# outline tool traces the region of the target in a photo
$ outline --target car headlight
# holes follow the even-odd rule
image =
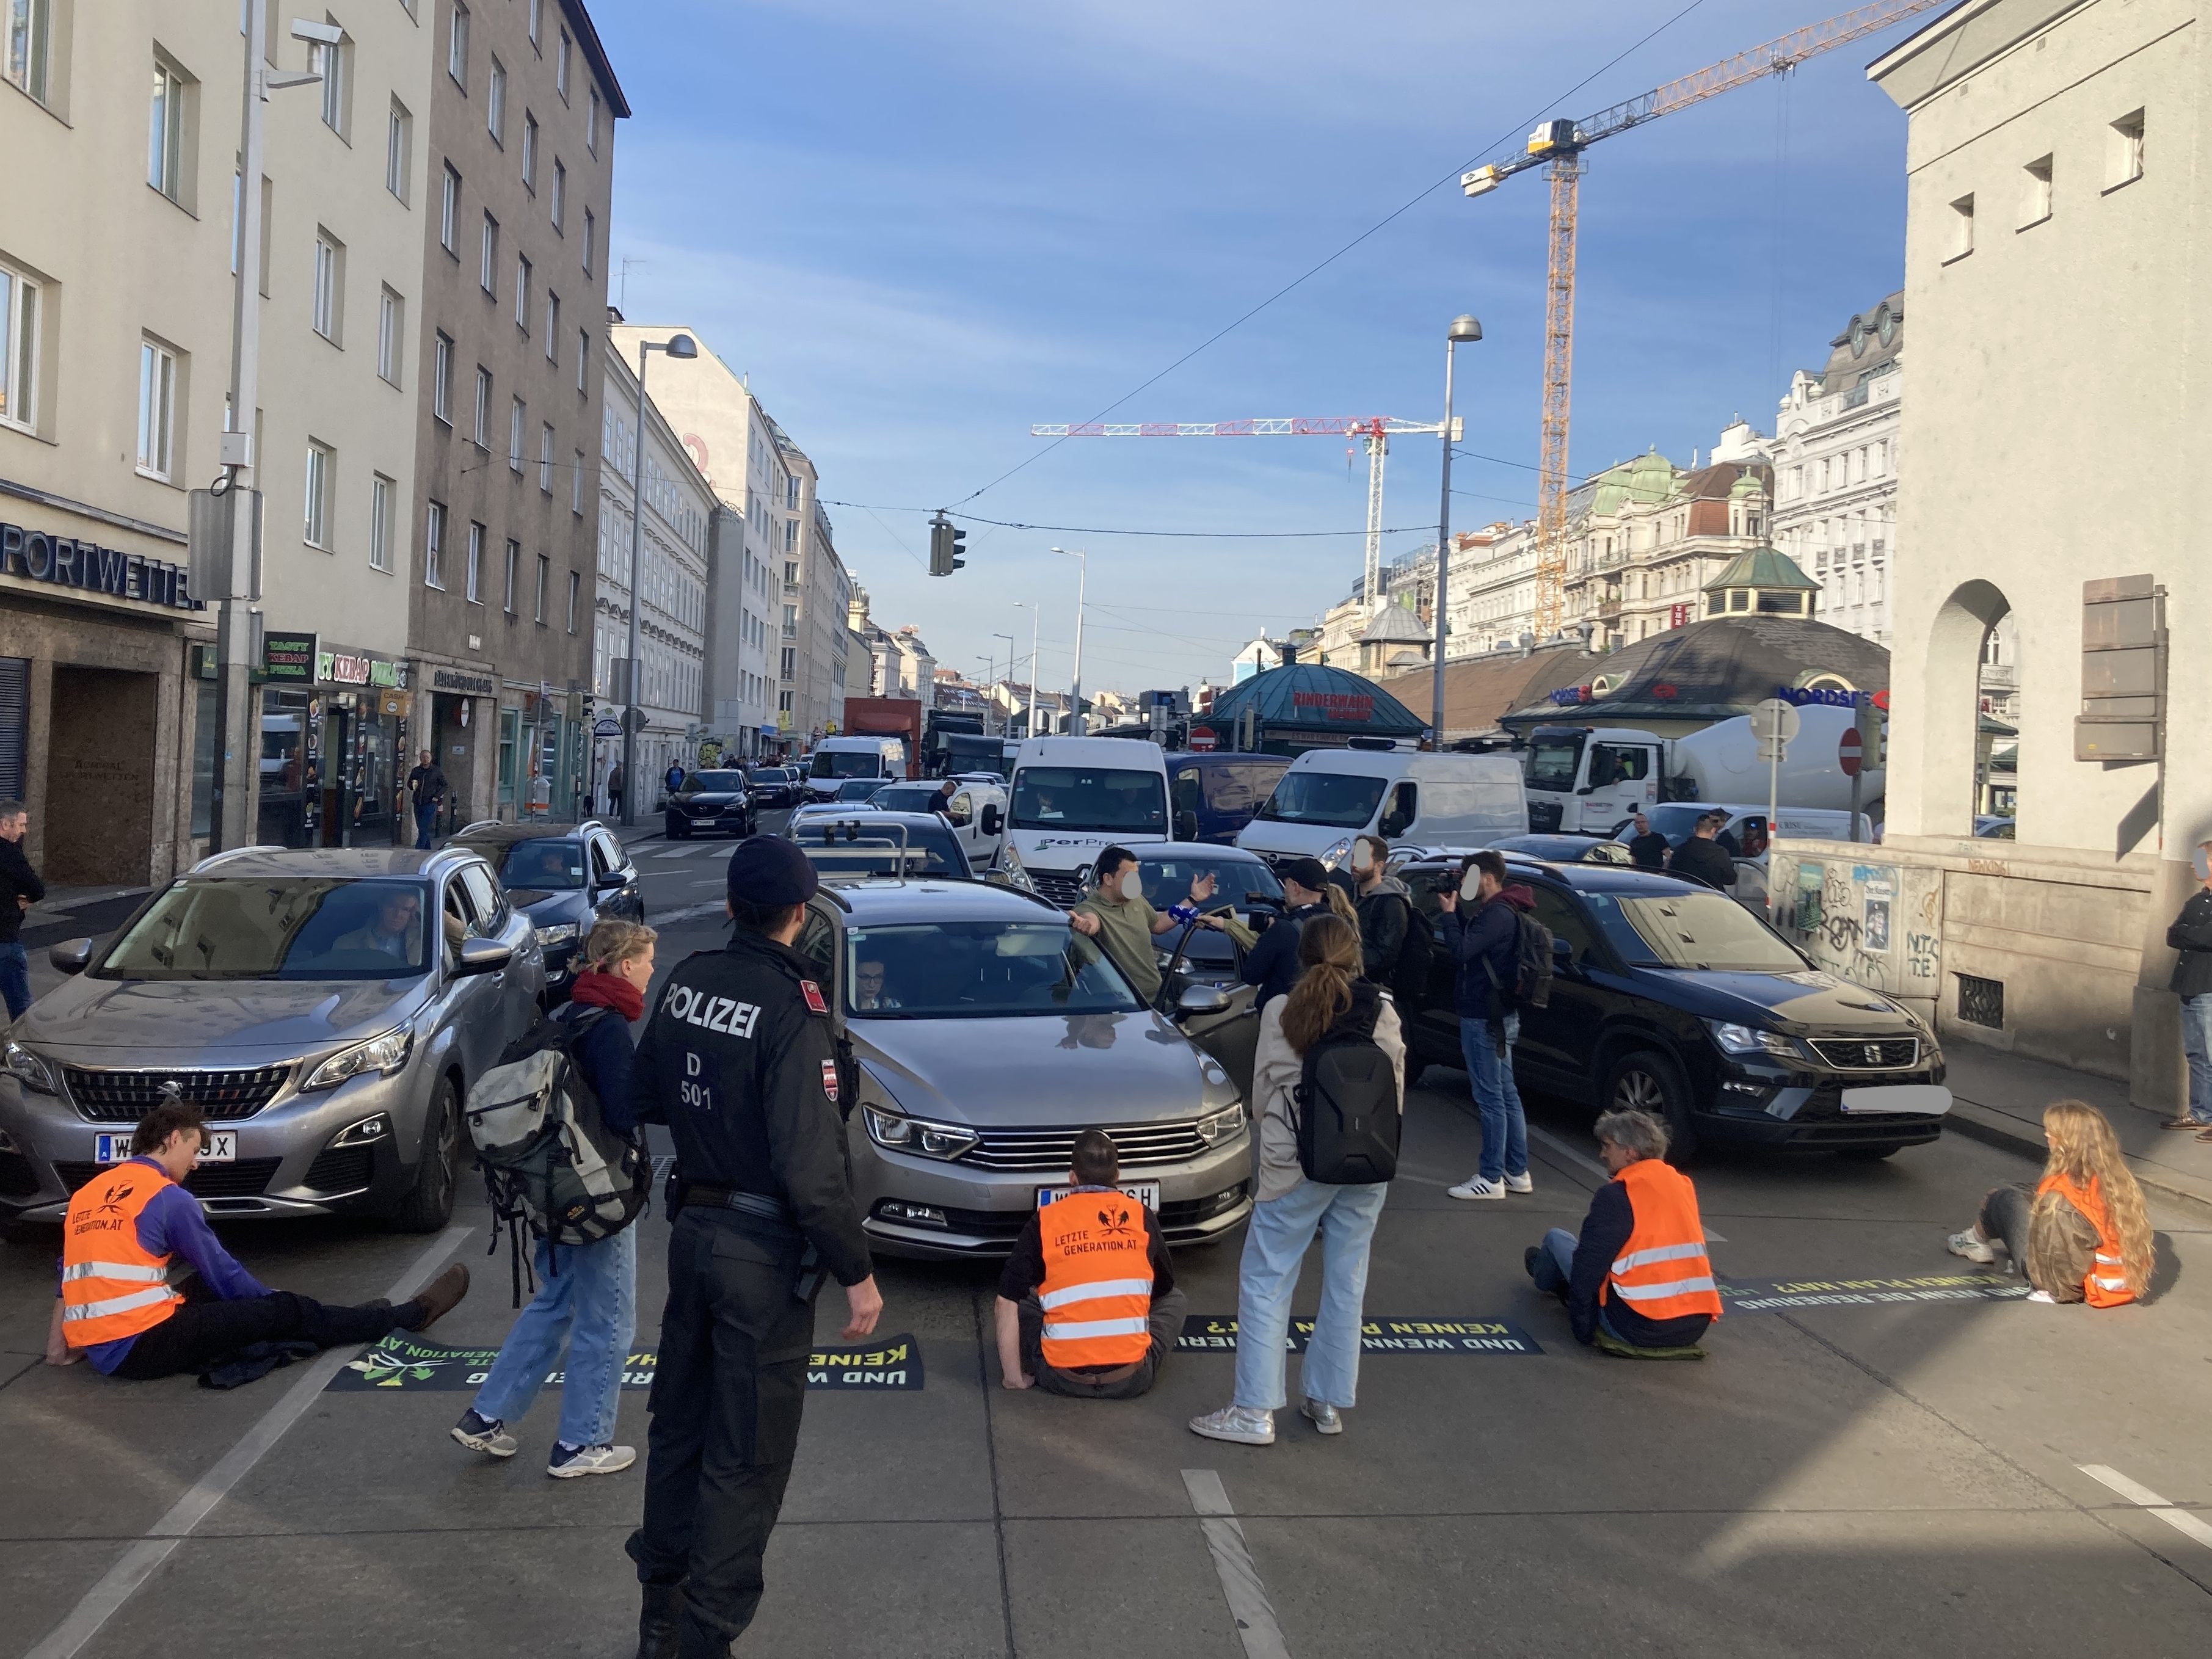
[[[354,1077],[371,1073],[389,1075],[403,1068],[411,1053],[412,1029],[402,1026],[337,1053],[317,1066],[301,1086],[308,1091],[332,1088]]]
[[[1231,1107],[1212,1114],[1199,1120],[1196,1127],[1199,1136],[1210,1147],[1231,1141],[1245,1130],[1247,1120],[1243,1106],[1240,1103]]]
[[[1034,884],[1028,876],[1018,852],[1012,839],[1008,838],[1002,844],[1000,853],[1000,870],[1010,885],[1029,891],[1035,891]]]
[[[1708,1020],[1705,1022],[1717,1044],[1726,1052],[1738,1054],[1765,1053],[1792,1059],[1802,1058],[1795,1039],[1779,1033],[1753,1028],[1740,1024]]]
[[[535,940],[540,947],[570,943],[577,938],[578,927],[575,923],[567,923],[534,928]]]
[[[1334,869],[1349,854],[1352,845],[1350,837],[1341,837],[1320,855],[1320,860],[1327,868]]]
[[[870,1139],[881,1146],[943,1160],[954,1160],[976,1144],[980,1137],[973,1129],[908,1117],[876,1106],[864,1105],[863,1113]]]
[[[44,1059],[19,1042],[9,1041],[5,1046],[4,1067],[23,1086],[37,1092],[52,1095],[59,1092],[58,1085],[51,1067]]]

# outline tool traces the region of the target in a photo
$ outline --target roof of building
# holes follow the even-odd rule
[[[1582,486],[1588,494],[1588,513],[1603,517],[1614,514],[1631,502],[1656,503],[1666,500],[1676,489],[1680,471],[1669,460],[1658,454],[1656,449],[1607,469]]]
[[[1431,638],[1430,630],[1407,605],[1388,602],[1379,608],[1358,637],[1363,644],[1405,642],[1409,643],[1425,642]]]
[[[1778,591],[1819,591],[1822,584],[1808,576],[1790,556],[1766,544],[1741,552],[1717,575],[1705,584],[1702,591],[1708,592],[1735,588],[1747,588]]]
[[[1444,670],[1444,726],[1447,738],[1501,732],[1500,720],[1517,703],[1547,695],[1554,688],[1583,683],[1604,659],[1590,654],[1579,640],[1552,642],[1527,653],[1503,652],[1447,661]],[[1415,708],[1432,708],[1433,690],[1430,668],[1424,663],[1382,682],[1388,690]]]
[[[1255,673],[1218,695],[1206,720],[1215,726],[1234,723],[1249,706],[1255,706],[1261,732],[1340,732],[1361,735],[1404,737],[1418,735],[1426,725],[1395,696],[1365,678],[1346,670],[1313,663],[1301,662]]]
[[[568,14],[574,28],[576,40],[599,79],[605,83],[612,112],[618,118],[630,118],[632,112],[584,0],[562,0],[564,11]]]
[[[1580,656],[1580,678],[1532,685],[1504,721],[1514,728],[1569,719],[1577,723],[1632,724],[1640,720],[1714,721],[1745,714],[1778,690],[1820,684],[1870,691],[1888,688],[1890,653],[1881,646],[1814,619],[1748,613],[1705,619],[1652,635],[1601,657]],[[1554,698],[1551,694],[1580,686],[1587,694],[1581,698]]]

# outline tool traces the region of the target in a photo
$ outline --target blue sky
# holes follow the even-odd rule
[[[817,463],[831,508],[840,550],[887,626],[915,623],[944,665],[975,673],[1006,633],[1028,654],[1031,599],[1043,607],[1040,679],[1064,685],[1071,665],[1076,568],[1049,544],[1089,550],[1085,684],[1128,690],[1197,684],[1264,623],[1279,635],[1340,598],[1358,577],[1366,477],[1341,440],[1069,441],[1046,455],[1030,423],[1088,419],[1411,198],[1552,115],[1583,116],[1826,15],[1844,0],[1708,0],[1577,93],[1563,94],[1688,1],[1576,0],[1547,7],[1387,1],[944,0],[599,0],[593,11],[636,114],[619,131],[612,255],[629,259],[629,317],[697,326]],[[1904,118],[1862,72],[1911,22],[1595,147],[1583,191],[1571,471],[1579,474],[1651,446],[1685,461],[1740,410],[1765,431],[1792,368],[1819,365],[1846,319],[1902,284]],[[1457,462],[1455,527],[1534,514],[1547,189],[1533,171],[1478,203],[1444,185],[1324,270],[1115,410],[1127,421],[1346,415],[1438,418],[1443,326],[1461,310],[1480,316],[1487,338],[1460,356],[1465,448],[1510,463]],[[927,577],[926,509],[955,501],[1030,460],[960,510],[1029,524],[1200,532],[1186,539],[969,527],[968,568],[947,580]],[[1437,443],[1409,439],[1393,449],[1385,512],[1387,554],[1434,539]],[[1222,532],[1350,532],[1297,540],[1219,540]]]

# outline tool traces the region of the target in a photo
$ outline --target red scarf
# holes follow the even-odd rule
[[[642,991],[617,975],[587,969],[580,973],[571,990],[572,1000],[581,1005],[610,1008],[633,1024],[641,1018],[644,1011]]]

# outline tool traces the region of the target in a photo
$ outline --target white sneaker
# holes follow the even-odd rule
[[[633,1447],[609,1444],[576,1448],[556,1441],[550,1458],[546,1473],[554,1478],[567,1479],[599,1474],[612,1474],[633,1465],[637,1455]]]
[[[2023,1299],[2027,1302],[2043,1304],[2054,1304],[2054,1299],[2048,1292],[2039,1290],[2033,1290]]]
[[[1301,1412],[1320,1434],[1331,1436],[1341,1434],[1345,1426],[1337,1407],[1333,1405],[1307,1398],[1302,1404]]]
[[[1461,1184],[1447,1188],[1448,1195],[1457,1200],[1498,1200],[1505,1196],[1505,1185],[1492,1182],[1477,1174]]]
[[[1972,1231],[1968,1230],[1948,1237],[1947,1248],[1950,1253],[1981,1265],[1994,1265],[1995,1253],[1990,1245]]]
[[[1507,1192],[1516,1194],[1526,1194],[1533,1193],[1534,1188],[1532,1173],[1525,1171],[1519,1175],[1508,1174],[1504,1180]]]
[[[1272,1411],[1232,1406],[1188,1420],[1190,1431],[1205,1437],[1226,1442],[1261,1446],[1273,1445],[1275,1437]]]

